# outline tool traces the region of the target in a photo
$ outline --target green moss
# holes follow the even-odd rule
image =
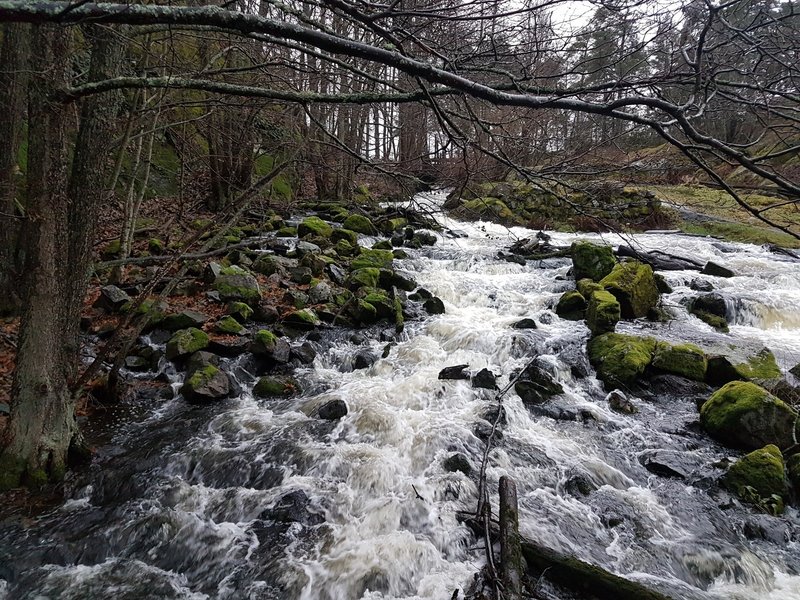
[[[754,503],[761,504],[766,500],[773,500],[772,505],[780,509],[776,513],[782,512],[783,504],[782,498],[786,495],[787,490],[783,457],[779,448],[774,445],[768,445],[750,453],[743,457],[730,467],[724,478],[725,485],[742,499]]]
[[[244,327],[237,321],[233,317],[228,315],[222,318],[216,323],[215,328],[219,333],[236,335],[240,334],[244,331]]]
[[[754,383],[742,381],[732,381],[721,387],[702,406],[700,412],[700,421],[703,426],[712,436],[729,445],[747,449],[753,449],[771,442],[781,447],[788,447],[794,443],[794,428],[798,414],[785,403]]]
[[[26,472],[24,479],[26,485],[33,490],[37,490],[47,485],[49,479],[45,469],[35,469],[35,470]]]
[[[20,487],[22,477],[25,472],[25,461],[19,459],[15,459],[7,455],[2,455],[0,458],[0,491],[5,491]]]
[[[589,278],[584,278],[577,281],[576,285],[577,291],[585,298],[589,298],[594,291],[600,291],[604,289],[600,284],[595,282]]]
[[[274,350],[278,339],[276,335],[270,331],[266,330],[259,330],[254,337],[253,347],[250,349],[257,354],[269,354]]]
[[[353,317],[357,322],[365,324],[373,323],[378,320],[378,316],[376,308],[371,304],[362,299],[358,299],[352,306],[351,312]]]
[[[704,322],[719,331],[727,333],[729,331],[728,324],[725,318],[699,309],[691,309],[690,312]]]
[[[229,314],[239,316],[243,321],[249,320],[252,316],[254,312],[252,308],[247,304],[243,302],[238,301],[234,301],[229,304],[228,309]]]
[[[314,216],[305,219],[298,225],[297,230],[298,237],[305,237],[311,235],[319,236],[325,238],[330,237],[334,229],[327,223],[318,217]]]
[[[391,251],[394,248],[389,240],[381,240],[372,245],[372,249],[376,249],[387,250]]]
[[[100,252],[101,256],[104,260],[109,260],[119,256],[121,249],[121,243],[119,239],[115,239],[110,242],[104,246]]]
[[[613,332],[620,317],[621,312],[620,305],[616,298],[610,293],[606,291],[595,291],[590,296],[586,313],[586,323],[592,333],[596,335],[602,333]]]
[[[362,299],[375,307],[376,313],[379,318],[388,318],[394,314],[394,305],[391,299],[386,294],[381,291],[376,291],[368,294]]]
[[[352,260],[351,267],[355,270],[368,268],[387,269],[391,269],[394,257],[391,251],[376,249],[370,249],[362,248],[360,254]]]
[[[615,296],[620,304],[622,317],[627,319],[645,317],[649,309],[655,306],[658,301],[659,294],[653,274],[652,268],[648,265],[635,261],[630,261],[623,263],[619,263],[598,283]]]
[[[394,312],[395,328],[398,333],[404,330],[404,319],[403,308],[402,303],[399,297],[395,296],[393,303]]]
[[[684,222],[679,226],[683,232],[698,235],[717,237],[732,241],[759,245],[769,243],[788,248],[800,248],[800,241],[788,234],[768,228],[740,223],[731,223],[720,221],[708,221],[700,223],[692,221],[693,222]]]
[[[352,247],[358,247],[358,234],[354,231],[347,229],[342,228],[340,229],[335,229],[332,231],[331,238],[334,242],[344,241]]]
[[[148,242],[148,250],[153,254],[163,254],[165,246],[163,241],[157,238],[151,238]]]
[[[209,339],[207,334],[201,330],[192,327],[183,330],[177,331],[168,342],[166,346],[166,355],[168,359],[172,360],[186,356],[207,347],[209,343]]]
[[[457,211],[458,215],[474,218],[477,216],[484,220],[496,222],[503,224],[520,224],[522,221],[501,199],[489,196],[485,196],[466,201],[461,206]]]
[[[230,266],[221,268],[220,274],[214,281],[213,288],[220,293],[221,299],[228,300],[260,301],[261,297],[260,289],[257,281],[253,275],[246,270],[238,266]]]
[[[744,363],[733,365],[736,372],[743,378],[749,380],[761,381],[771,379],[779,378],[782,374],[776,362],[774,354],[768,348],[764,348],[755,355],[751,357]]]
[[[405,218],[399,217],[401,218],[394,218],[385,220],[382,224],[382,229],[386,234],[390,234],[403,228],[408,226],[408,220]]]
[[[374,288],[378,287],[380,275],[380,269],[376,268],[363,268],[352,271],[349,280],[351,288],[366,287]]]
[[[597,371],[597,377],[609,386],[624,386],[635,381],[638,377],[642,375],[650,364],[655,351],[656,341],[649,337],[639,337],[613,333],[607,333],[593,338],[589,342],[587,348],[590,361]]]
[[[664,342],[658,342],[653,357],[652,366],[667,373],[671,373],[697,381],[704,381],[707,368],[707,358],[703,351],[698,347],[692,344],[671,345]]]
[[[219,369],[213,365],[206,365],[206,366],[193,372],[189,379],[185,382],[184,387],[188,387],[190,392],[196,390],[203,386],[208,384],[219,371]]]
[[[213,221],[210,219],[199,218],[194,220],[189,224],[192,229],[199,230],[205,229],[212,225]]]
[[[272,377],[261,377],[255,385],[253,389],[253,394],[257,397],[261,398],[279,396],[290,396],[293,392],[295,386],[288,382]]]
[[[360,214],[352,214],[346,218],[342,224],[344,229],[350,230],[354,232],[370,235],[374,234],[377,231],[370,219]]]
[[[610,246],[594,244],[584,240],[580,240],[573,243],[571,247],[571,251],[573,264],[573,273],[576,280],[587,278],[595,281],[599,281],[611,272],[616,263],[612,248]]]
[[[556,314],[565,319],[570,320],[579,320],[583,319],[587,304],[586,300],[582,294],[576,290],[572,290],[566,292],[560,297],[555,309]]]
[[[297,228],[290,226],[286,226],[279,229],[276,233],[276,237],[297,237]]]
[[[353,256],[356,252],[357,246],[353,246],[346,240],[338,240],[335,245],[334,248],[337,254],[342,257],[346,257]]]
[[[284,322],[288,325],[294,324],[295,325],[304,325],[315,326],[319,324],[319,319],[313,311],[309,309],[303,309],[291,313],[285,317]]]

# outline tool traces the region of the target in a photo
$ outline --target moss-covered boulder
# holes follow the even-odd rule
[[[641,318],[646,316],[649,310],[657,304],[659,295],[652,269],[649,265],[636,261],[629,261],[624,263],[617,264],[610,273],[600,280],[599,284],[616,297],[620,304],[622,318],[626,319]]]
[[[600,284],[588,278],[584,278],[577,281],[576,284],[577,291],[585,298],[589,298],[594,291],[600,291],[604,289]]]
[[[477,218],[502,224],[517,224],[521,223],[521,219],[515,215],[513,211],[500,199],[496,197],[485,196],[465,201],[453,212],[457,216],[473,219]]]
[[[241,321],[247,321],[253,316],[254,312],[252,308],[246,303],[238,301],[233,301],[228,306],[228,314]]]
[[[721,332],[727,333],[729,330],[727,320],[723,317],[709,313],[699,309],[691,308],[690,313],[694,315],[699,319],[715,329]]]
[[[257,357],[264,358],[279,364],[283,364],[289,361],[291,349],[287,342],[268,330],[259,330],[254,336],[253,340],[250,345],[250,351]]]
[[[571,251],[573,264],[573,273],[576,280],[587,278],[595,281],[599,281],[611,272],[616,262],[611,246],[599,245],[584,240],[580,240],[573,243],[571,247]]]
[[[312,216],[304,219],[297,227],[297,233],[298,237],[315,236],[326,238],[332,236],[333,229],[330,225],[318,217]]]
[[[394,304],[391,298],[386,293],[381,290],[372,290],[363,297],[363,300],[370,304],[375,308],[378,318],[388,318],[394,316]]]
[[[595,291],[590,295],[586,313],[586,323],[592,333],[596,335],[609,332],[613,332],[617,323],[620,319],[621,311],[620,305],[616,298],[610,293],[606,291]]]
[[[362,287],[374,288],[378,287],[380,279],[380,269],[369,267],[370,268],[355,269],[350,275],[348,279],[348,284],[351,289],[356,289]]]
[[[258,282],[254,276],[246,270],[236,266],[224,267],[214,281],[213,288],[219,293],[221,300],[255,301],[259,301],[261,297],[260,288]]]
[[[229,315],[226,315],[215,323],[214,328],[217,333],[229,335],[239,335],[244,333],[245,329],[236,319]]]
[[[587,302],[583,295],[576,290],[571,290],[566,292],[560,297],[555,309],[556,314],[565,319],[570,320],[580,320],[584,318],[584,314],[587,307]]]
[[[643,374],[651,363],[656,345],[655,339],[648,337],[641,337],[612,333],[607,333],[593,338],[588,342],[587,348],[590,361],[596,370],[598,378],[610,388],[629,385]]]
[[[188,373],[183,385],[181,388],[181,392],[187,402],[194,404],[204,403],[222,399],[230,395],[230,385],[229,376],[211,363]]]
[[[733,381],[728,383],[714,393],[701,407],[700,416],[701,424],[713,437],[730,446],[748,450],[757,449],[772,443],[780,448],[787,448],[795,443],[795,425],[798,415],[791,407],[759,386],[751,382]]]
[[[285,316],[282,321],[285,326],[293,329],[306,331],[313,329],[320,324],[320,319],[312,309],[302,309],[290,313]]]
[[[780,449],[774,445],[766,445],[765,447],[755,450],[740,459],[732,465],[724,477],[724,482],[726,486],[743,500],[757,504],[764,509],[775,514],[780,514],[783,510],[784,499],[788,492],[785,473],[785,466]]]
[[[685,344],[673,345],[663,342],[657,342],[652,364],[654,368],[664,372],[673,374],[697,381],[702,381],[706,378],[707,360],[705,353],[698,347],[692,344]]]
[[[357,232],[352,230],[343,228],[334,229],[331,235],[331,239],[335,242],[343,241],[347,242],[350,246],[354,248],[358,246],[358,237]]]
[[[370,219],[360,214],[352,214],[346,218],[342,224],[343,228],[351,231],[368,235],[376,234],[377,230]]]
[[[259,398],[278,397],[287,397],[292,395],[296,389],[295,382],[280,378],[266,376],[259,379],[253,389],[253,395]]]
[[[176,331],[193,327],[200,327],[208,321],[209,317],[205,314],[190,310],[186,310],[179,313],[175,313],[167,315],[160,321],[160,327],[169,331]]]
[[[375,306],[363,299],[357,299],[350,304],[350,314],[357,323],[364,324],[369,324],[374,323],[379,319],[376,307]]]
[[[394,257],[391,251],[379,249],[370,249],[362,248],[358,256],[353,259],[350,266],[354,269],[374,268],[381,269],[391,269]]]
[[[169,360],[178,360],[188,356],[207,347],[209,343],[209,337],[204,331],[191,327],[186,329],[178,331],[171,337],[166,346],[166,355]]]
[[[748,358],[745,362],[734,365],[734,369],[741,378],[752,381],[759,382],[780,378],[782,375],[781,371],[777,364],[774,354],[768,348],[763,348],[754,355]]]
[[[282,237],[286,238],[297,237],[297,228],[292,226],[284,226],[277,230],[276,237]]]

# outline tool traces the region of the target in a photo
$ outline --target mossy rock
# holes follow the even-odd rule
[[[281,237],[286,238],[297,237],[297,228],[292,226],[284,226],[277,230],[276,237]]]
[[[375,307],[376,313],[379,318],[387,318],[394,315],[394,304],[387,294],[386,294],[381,291],[373,291],[365,296],[363,300]]]
[[[348,229],[341,228],[339,229],[334,229],[331,235],[331,240],[335,242],[343,241],[347,242],[350,246],[354,248],[358,246],[358,236],[356,232]]]
[[[696,316],[696,317],[712,327],[721,332],[727,333],[729,330],[727,320],[723,317],[698,309],[693,308],[690,309],[690,313]]]
[[[701,424],[711,436],[732,447],[750,450],[757,449],[772,443],[780,448],[787,448],[795,443],[795,425],[798,415],[791,407],[759,386],[751,382],[733,381],[726,384],[711,395],[701,408],[700,413]]]
[[[228,376],[217,367],[212,364],[208,364],[195,370],[186,379],[181,389],[181,393],[186,401],[192,403],[202,403],[221,399],[227,397],[230,393],[230,382]]]
[[[576,284],[577,291],[585,298],[590,297],[593,292],[603,290],[603,287],[598,283],[588,278],[584,278],[577,281]]]
[[[219,320],[215,325],[215,329],[219,334],[240,335],[246,330],[236,319],[229,315],[227,315]]]
[[[266,376],[260,378],[253,388],[253,395],[260,398],[275,397],[287,397],[292,395],[296,389],[296,385],[292,382],[273,377]]]
[[[583,295],[576,290],[571,290],[566,292],[560,297],[555,309],[556,314],[565,319],[570,320],[580,320],[584,318],[584,314],[587,307],[587,303]]]
[[[311,235],[317,236],[325,238],[331,237],[333,229],[330,225],[318,217],[314,216],[305,219],[297,226],[297,235],[300,237],[305,237]]]
[[[655,339],[648,337],[641,337],[612,333],[608,333],[592,338],[588,343],[587,348],[590,361],[597,371],[597,376],[609,387],[624,387],[636,381],[646,370],[651,363],[656,345]]]
[[[377,230],[370,219],[360,214],[351,214],[342,223],[343,228],[351,231],[368,235],[376,234]]]
[[[190,223],[190,227],[195,230],[200,230],[205,229],[213,224],[213,221],[210,219],[199,218],[194,220]]]
[[[165,247],[164,242],[157,238],[151,238],[148,242],[148,251],[152,254],[156,255],[160,255],[164,253]]]
[[[370,303],[363,299],[357,299],[351,306],[350,313],[357,323],[368,324],[374,323],[379,319],[377,309]]]
[[[673,345],[658,341],[651,366],[661,371],[681,376],[697,381],[705,380],[708,363],[706,355],[700,348],[692,344],[685,344]]]
[[[580,240],[573,243],[571,247],[571,251],[573,264],[573,274],[576,280],[587,278],[594,281],[599,281],[604,277],[609,274],[617,263],[611,247],[604,245],[598,245],[584,240]]]
[[[616,297],[620,304],[622,318],[626,319],[641,318],[646,316],[649,310],[657,304],[659,295],[652,269],[649,265],[636,261],[630,261],[617,264],[610,273],[599,282],[604,288]]]
[[[176,332],[167,343],[166,348],[166,355],[169,360],[181,359],[207,347],[209,343],[209,337],[204,331],[191,327]]]
[[[254,276],[243,268],[235,266],[222,268],[220,273],[214,281],[213,288],[219,293],[221,300],[256,301],[260,301],[261,297],[260,288],[258,282]]]
[[[307,309],[302,309],[290,313],[284,317],[282,321],[284,325],[295,329],[308,330],[312,329],[320,324],[320,319],[313,310]]]
[[[402,217],[387,219],[381,222],[381,229],[385,234],[390,235],[396,231],[400,230],[404,228],[409,224],[407,219]]]
[[[254,312],[252,308],[246,303],[238,301],[233,301],[228,306],[228,314],[232,316],[237,317],[242,321],[247,321],[253,316]]]
[[[783,499],[787,494],[787,488],[784,462],[780,449],[774,445],[766,445],[765,447],[755,450],[740,459],[732,465],[724,477],[724,482],[727,488],[744,500],[758,505],[774,514],[780,514],[783,510]]]
[[[121,243],[119,239],[115,239],[110,242],[103,247],[100,252],[101,258],[105,260],[110,260],[118,257],[121,251]]]
[[[353,271],[348,279],[350,288],[368,287],[373,288],[378,287],[380,279],[380,269],[376,268],[361,268]]]
[[[508,206],[499,198],[487,196],[465,201],[456,211],[457,216],[462,216],[470,218],[480,217],[481,219],[505,224],[511,223],[516,224],[521,221]]]
[[[774,354],[768,348],[763,348],[753,356],[749,358],[746,362],[734,365],[735,371],[744,379],[757,382],[780,378],[782,375],[781,371],[777,364]]]
[[[617,323],[620,319],[621,311],[620,305],[617,299],[610,292],[602,291],[593,291],[590,296],[586,312],[586,323],[592,333],[596,335],[604,333],[613,332]]]
[[[381,240],[372,245],[372,249],[378,249],[391,251],[394,248],[389,240]]]
[[[375,268],[380,269],[391,269],[393,263],[394,257],[391,251],[378,249],[370,249],[362,248],[358,256],[352,260],[351,265],[353,269]]]

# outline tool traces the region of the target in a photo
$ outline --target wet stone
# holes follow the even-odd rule
[[[131,301],[131,297],[125,291],[114,285],[107,285],[100,288],[100,295],[95,302],[94,306],[110,312],[116,312],[122,309],[127,303]]]
[[[439,380],[466,380],[470,378],[469,373],[465,372],[469,365],[464,364],[462,365],[458,365],[445,367],[439,372],[438,377]]]
[[[484,368],[474,375],[471,382],[473,388],[477,388],[493,390],[497,390],[496,377],[489,369]]]
[[[640,463],[650,472],[660,477],[688,479],[694,469],[690,461],[684,460],[684,453],[666,450],[657,450],[652,452],[645,454],[639,458]]]
[[[324,518],[320,515],[312,511],[310,498],[303,490],[296,490],[286,494],[279,499],[275,506],[262,512],[259,518],[266,520],[271,520],[284,523],[300,523],[304,525],[317,525],[324,522]]]
[[[443,463],[443,468],[448,472],[460,472],[467,476],[469,476],[472,470],[471,464],[466,456],[461,453],[455,453],[446,458]]]
[[[713,276],[730,278],[735,276],[735,274],[732,270],[728,268],[718,264],[711,261],[708,261],[700,273]]]
[[[637,408],[630,399],[629,400],[622,391],[615,389],[606,396],[606,400],[609,404],[610,408],[615,411],[627,414],[633,414],[638,412]]]
[[[428,299],[424,301],[423,307],[428,314],[433,315],[441,314],[445,313],[445,307],[443,301],[437,297],[433,297]]]
[[[297,346],[293,347],[291,350],[291,356],[298,359],[302,364],[311,364],[316,357],[317,353],[312,344],[305,342]]]
[[[376,362],[377,358],[373,352],[369,350],[360,350],[354,355],[352,361],[352,368],[355,370],[365,369],[370,367]]]
[[[537,329],[537,325],[534,319],[529,318],[525,318],[512,324],[512,328],[517,329]]]
[[[328,420],[337,420],[347,415],[348,411],[346,403],[342,400],[336,399],[338,400],[332,400],[322,405],[318,410],[318,415],[321,419]]]
[[[713,291],[714,287],[712,283],[708,281],[696,278],[691,281],[689,288],[693,290],[703,292],[709,292]]]

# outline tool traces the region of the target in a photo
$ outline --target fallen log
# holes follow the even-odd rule
[[[655,270],[665,271],[676,270],[702,270],[705,264],[692,259],[673,255],[656,250],[648,252],[640,251],[626,245],[620,245],[616,252],[617,257],[633,258],[649,265]]]
[[[515,482],[507,476],[502,476],[499,482],[499,513],[500,525],[499,529],[501,550],[501,563],[500,576],[503,586],[504,600],[522,600],[522,582],[524,569],[520,543],[517,494]]]

